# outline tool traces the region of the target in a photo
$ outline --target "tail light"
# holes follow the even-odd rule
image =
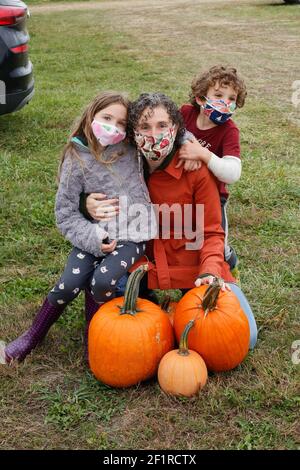
[[[11,26],[16,24],[26,17],[27,13],[26,9],[19,7],[0,6],[0,26]]]
[[[23,53],[28,51],[28,44],[23,44],[25,45],[18,46],[10,49],[12,51],[10,52],[17,53]]]

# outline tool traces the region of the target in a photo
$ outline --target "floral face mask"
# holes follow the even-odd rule
[[[229,100],[215,99],[210,99],[205,96],[206,103],[200,107],[202,107],[204,111],[204,114],[208,116],[210,120],[216,124],[222,124],[226,122],[232,115],[236,108],[236,103]]]
[[[175,124],[171,128],[155,137],[151,136],[148,136],[135,132],[135,141],[139,150],[140,150],[147,160],[153,161],[157,162],[163,160],[171,151],[174,145],[175,137],[176,137]]]
[[[94,134],[96,138],[102,146],[114,145],[120,142],[125,139],[126,133],[113,125],[100,122],[94,119],[91,125]]]

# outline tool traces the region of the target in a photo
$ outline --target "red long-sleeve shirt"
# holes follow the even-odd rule
[[[227,156],[233,156],[240,159],[240,145],[239,130],[235,123],[230,119],[226,122],[206,130],[202,130],[197,127],[197,120],[199,113],[199,109],[190,104],[185,104],[179,109],[184,119],[186,129],[194,134],[195,138],[200,142],[202,146],[207,148],[220,158]],[[229,194],[227,186],[224,182],[217,180],[217,183],[220,195],[227,199]]]

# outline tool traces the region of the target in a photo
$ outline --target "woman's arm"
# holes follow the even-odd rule
[[[118,199],[106,199],[106,195],[102,193],[89,193],[91,194],[84,193],[80,193],[80,211],[86,219],[90,220],[107,221],[111,220],[117,216],[119,212]]]

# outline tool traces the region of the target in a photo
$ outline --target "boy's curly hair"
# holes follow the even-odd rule
[[[195,98],[205,96],[209,88],[219,82],[220,85],[228,85],[232,86],[237,93],[236,105],[240,108],[244,106],[245,100],[247,93],[245,84],[242,78],[237,75],[237,71],[234,67],[214,66],[207,71],[195,77],[194,78],[191,85],[190,101],[194,106],[199,107],[198,103],[197,103]]]

